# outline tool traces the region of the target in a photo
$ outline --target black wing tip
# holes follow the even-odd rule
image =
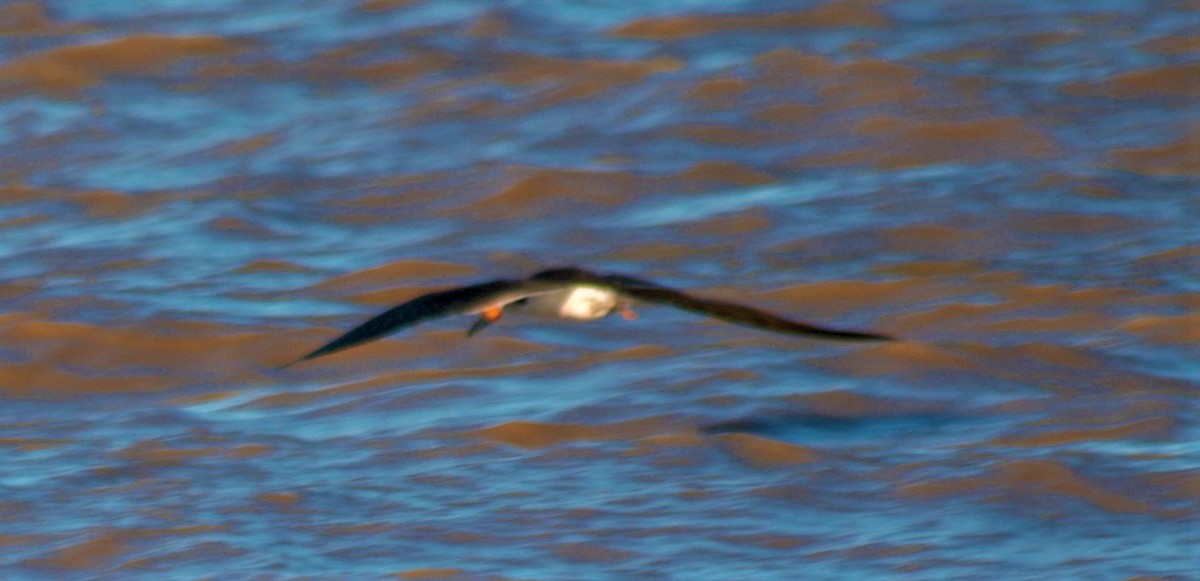
[[[313,359],[322,355],[325,354],[322,350],[318,350],[287,363],[274,368],[275,371],[283,371],[291,367],[308,360]]]
[[[867,332],[852,331],[843,333],[842,338],[854,341],[875,341],[886,342],[899,341],[900,339],[891,335],[873,332]]]
[[[295,360],[276,368],[277,371],[281,371],[303,362],[343,350],[356,345],[364,341],[343,341],[345,335]]]
[[[843,329],[823,327],[804,324],[807,328],[802,330],[798,330],[797,334],[813,336],[824,339],[860,342],[890,342],[903,340],[893,335],[871,330],[861,330]]]

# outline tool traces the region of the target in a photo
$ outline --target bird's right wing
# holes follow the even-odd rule
[[[454,314],[468,313],[492,303],[502,304],[533,293],[522,291],[528,285],[526,281],[498,280],[489,282],[422,295],[390,309],[370,319],[310,353],[280,368],[286,368],[296,363],[325,355],[371,341],[426,321]]]

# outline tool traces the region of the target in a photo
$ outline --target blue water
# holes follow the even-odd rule
[[[336,579],[431,578],[502,579],[1191,578],[1200,561],[1198,513],[1200,204],[1196,161],[1195,10],[1154,2],[998,3],[459,2],[48,2],[0,6],[0,451],[0,577],[7,579]],[[508,318],[467,342],[463,317],[435,321],[386,340],[281,371],[272,370],[391,305],[436,288],[524,274],[555,263],[613,271],[838,326],[887,331],[903,342],[862,346],[771,335],[666,309],[639,307],[640,320],[571,325]],[[49,24],[37,29],[17,16],[41,11]]]

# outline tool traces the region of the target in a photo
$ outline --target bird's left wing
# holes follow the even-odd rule
[[[787,318],[754,308],[730,302],[699,298],[680,291],[652,284],[648,285],[623,283],[619,281],[622,277],[608,277],[623,295],[642,302],[663,304],[737,324],[775,332],[810,336],[828,339],[858,341],[889,340],[894,338],[880,333],[829,328]],[[632,282],[637,279],[625,279]]]

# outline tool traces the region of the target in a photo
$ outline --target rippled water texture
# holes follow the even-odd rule
[[[411,0],[214,2],[49,0],[0,4],[0,577],[7,579],[386,579],[1069,579],[1190,578],[1200,567],[1200,9],[1194,1],[991,2],[777,1],[508,2]],[[273,370],[386,307],[432,289],[527,273],[557,263],[617,272],[838,326],[886,331],[905,340],[883,344],[848,344],[772,335],[658,307],[581,326],[507,318],[468,342],[469,318],[451,318],[283,371]]]

